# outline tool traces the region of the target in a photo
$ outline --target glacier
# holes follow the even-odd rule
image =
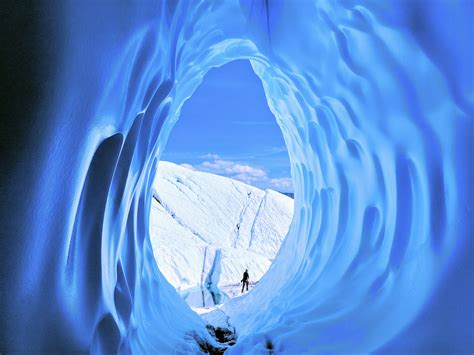
[[[0,352],[87,351],[94,353],[195,353],[201,351],[200,340],[212,341],[201,318],[191,310],[161,274],[154,261],[148,230],[156,167],[181,108],[210,69],[238,59],[248,60],[261,80],[269,106],[281,128],[289,154],[295,190],[295,217],[275,261],[257,286],[248,294],[224,305],[239,338],[229,353],[263,353],[269,340],[276,351],[286,353],[473,353],[473,326],[473,148],[474,54],[473,1],[409,0],[379,2],[370,0],[310,1],[255,0],[143,1],[139,3],[78,1],[23,3],[10,1],[2,2],[2,98],[1,143]]]
[[[293,199],[270,189],[263,190],[233,179],[204,172],[192,170],[166,161],[160,161],[156,177],[153,183],[154,195],[150,217],[150,239],[156,262],[160,271],[191,307],[206,307],[225,302],[228,298],[227,289],[233,292],[237,289],[245,269],[249,269],[251,283],[257,283],[268,269],[276,255],[292,221],[293,213]]]

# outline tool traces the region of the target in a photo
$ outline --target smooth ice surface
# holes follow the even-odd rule
[[[293,214],[293,199],[272,190],[262,190],[232,179],[212,174],[191,170],[168,162],[160,161],[157,175],[153,184],[154,194],[150,218],[150,238],[153,250],[159,269],[170,283],[174,286],[189,305],[197,307],[213,306],[214,302],[207,288],[212,287],[212,291],[219,297],[220,304],[228,298],[222,286],[239,285],[244,269],[249,269],[252,283],[258,282],[271,265],[289,228]]]
[[[0,270],[0,351],[44,351],[89,350],[95,353],[129,352],[142,353],[198,352],[197,340],[207,336],[203,321],[189,309],[156,268],[148,233],[152,188],[157,162],[184,101],[190,97],[210,68],[238,59],[248,59],[263,84],[267,101],[280,126],[288,149],[295,186],[295,216],[290,231],[269,271],[251,293],[225,305],[240,338],[230,352],[262,352],[268,338],[281,352],[473,353],[473,263],[473,167],[472,163],[473,119],[473,2],[432,0],[370,1],[284,1],[280,0],[172,1],[115,2],[78,1],[25,4],[14,2],[1,4],[6,15],[2,25],[2,143]]]

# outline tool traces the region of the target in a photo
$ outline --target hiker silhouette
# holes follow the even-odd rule
[[[249,282],[249,278],[248,269],[246,269],[243,275],[243,277],[241,281],[243,283],[242,288],[241,294],[242,293],[244,292],[244,287],[246,287],[246,291],[248,291]]]

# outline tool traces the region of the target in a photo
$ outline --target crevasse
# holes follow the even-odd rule
[[[315,1],[247,0],[205,1],[151,1],[138,4],[75,2],[24,7],[12,4],[3,37],[13,33],[3,46],[8,69],[13,71],[11,89],[6,92],[5,107],[14,109],[5,119],[15,136],[6,159],[8,174],[2,179],[1,308],[0,351],[57,350],[90,350],[97,353],[126,352],[197,352],[196,338],[209,338],[200,318],[185,305],[157,269],[148,237],[152,185],[158,160],[182,107],[210,69],[237,59],[248,59],[262,81],[268,103],[281,128],[289,152],[295,188],[295,215],[290,231],[270,271],[247,297],[228,303],[225,309],[240,336],[231,353],[263,351],[268,338],[281,352],[452,352],[473,350],[472,327],[472,186],[473,50],[472,3],[465,1]]]

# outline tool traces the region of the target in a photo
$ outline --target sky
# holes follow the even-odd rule
[[[268,188],[283,192],[293,192],[288,153],[280,130],[273,115],[268,107],[261,82],[252,70],[250,63],[246,60],[239,60],[211,70],[193,95],[183,106],[181,116],[172,131],[161,159],[172,162],[197,170],[209,172],[233,178],[263,189]]]

